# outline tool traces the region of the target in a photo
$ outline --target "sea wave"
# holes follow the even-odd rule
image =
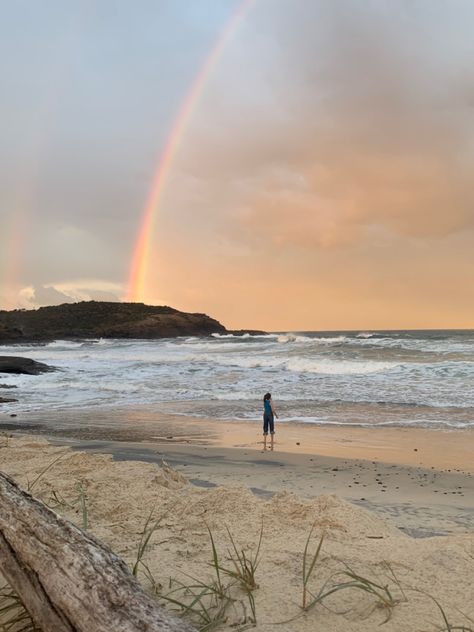
[[[404,425],[443,424],[454,427],[474,426],[474,332],[429,334],[360,331],[356,332],[281,332],[276,334],[237,336],[233,334],[160,340],[125,340],[95,339],[3,347],[2,355],[22,355],[54,366],[61,370],[36,376],[1,376],[0,382],[19,387],[13,392],[19,403],[2,405],[1,413],[83,407],[99,410],[112,407],[132,409],[143,406],[155,409],[214,417],[245,418],[247,414],[259,417],[262,393],[272,391],[283,415],[319,419],[319,423],[375,422]]]
[[[473,427],[474,422],[455,421],[447,419],[437,419],[433,420],[423,419],[419,419],[411,421],[407,420],[376,420],[364,422],[360,421],[351,421],[346,419],[340,420],[330,420],[323,418],[312,416],[293,416],[284,419],[284,421],[310,424],[326,426],[362,427],[366,428],[381,427],[396,427],[401,428],[403,427],[414,426],[422,428],[441,428],[468,429]]]
[[[333,336],[328,337],[314,336],[309,336],[298,334],[287,333],[285,334],[279,334],[276,340],[280,343],[290,343],[292,342],[318,345],[319,344],[336,344],[345,342],[350,341],[348,337],[343,335]]]
[[[74,349],[78,348],[83,344],[82,340],[78,341],[68,340],[54,340],[56,341],[49,342],[45,344],[45,347],[49,349],[58,349],[56,348],[65,349]]]
[[[400,366],[400,363],[392,362],[368,361],[332,360],[316,360],[301,358],[292,358],[284,362],[287,370],[303,373],[317,373],[329,375],[362,375],[381,372],[393,369]]]
[[[397,362],[389,362],[373,361],[316,359],[300,357],[291,357],[268,355],[261,356],[234,354],[203,354],[186,354],[179,358],[168,358],[172,362],[205,363],[216,364],[220,366],[235,367],[246,369],[276,369],[299,373],[308,373],[334,375],[369,374],[393,369],[402,365]]]

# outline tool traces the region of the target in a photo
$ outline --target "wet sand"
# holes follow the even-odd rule
[[[263,449],[260,420],[253,422],[221,421],[177,415],[164,415],[148,409],[123,410],[119,409],[95,412],[75,410],[24,413],[13,416],[0,413],[0,431],[18,431],[32,434],[92,440],[98,439],[111,441],[141,442],[146,441],[163,444],[201,445],[258,450]],[[421,429],[378,426],[368,427],[348,426],[321,426],[291,422],[276,421],[275,451],[299,454],[309,454],[392,463],[451,471],[457,470],[474,473],[474,430]]]

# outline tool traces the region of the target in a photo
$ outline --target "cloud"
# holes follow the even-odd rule
[[[457,12],[445,4],[357,2],[258,2],[237,41],[226,50],[187,131],[161,204],[150,287],[181,308],[210,310],[227,324],[277,328],[352,327],[467,326],[471,321],[472,300],[466,298],[461,280],[474,273],[471,254],[474,217],[472,94],[474,80],[470,67],[466,10]]]
[[[30,299],[31,303],[35,306],[59,305],[58,304],[74,302],[74,298],[68,294],[57,290],[54,286],[34,286]]]
[[[16,304],[25,309],[34,309],[38,307],[93,300],[102,301],[118,302],[123,291],[121,287],[111,283],[93,280],[89,280],[90,287],[82,287],[83,281],[66,283],[55,286],[45,286],[39,285],[27,286],[20,289],[15,297],[11,296],[5,297],[5,304],[8,306]]]
[[[394,233],[417,238],[438,238],[474,226],[474,186],[472,182],[472,106],[466,95],[472,93],[473,78],[462,71],[462,65],[437,50],[442,14],[430,16],[407,3],[396,5],[338,2],[309,5],[273,3],[273,28],[258,40],[245,41],[248,47],[234,63],[245,61],[251,88],[260,92],[249,97],[238,69],[224,65],[199,112],[180,161],[181,173],[201,182],[199,218],[214,215],[216,228],[245,240],[264,233],[268,242],[282,245],[325,248],[347,244],[373,225],[382,225]],[[274,51],[272,59],[259,58],[262,49]],[[233,214],[230,207],[246,209]],[[179,215],[179,193],[175,199]]]

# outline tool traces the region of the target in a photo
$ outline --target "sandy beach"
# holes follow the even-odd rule
[[[1,468],[24,486],[36,478],[59,454],[63,456],[39,478],[33,493],[81,526],[77,489],[80,483],[87,492],[88,528],[132,565],[141,533],[152,508],[156,517],[164,516],[146,551],[146,563],[164,595],[175,581],[187,583],[189,576],[212,579],[212,554],[207,527],[211,530],[225,567],[232,549],[227,527],[237,543],[249,555],[255,554],[262,523],[263,531],[260,563],[255,577],[259,587],[253,591],[258,630],[310,631],[317,627],[330,630],[375,630],[391,614],[384,628],[390,631],[443,630],[442,614],[431,597],[438,599],[453,625],[473,625],[471,578],[474,552],[474,474],[469,452],[472,441],[472,432],[446,432],[408,429],[320,428],[279,424],[275,451],[263,452],[258,426],[249,424],[221,424],[211,421],[164,418],[152,428],[154,435],[140,441],[120,440],[117,433],[111,438],[49,434],[50,444],[43,437],[25,436],[3,437],[0,453]],[[388,585],[393,604],[355,588],[339,591],[306,613],[301,612],[303,551],[312,525],[314,530],[309,549],[313,554],[324,532],[323,549],[310,583],[314,595],[328,582],[341,582],[348,567],[381,586]],[[218,629],[231,630],[250,622],[252,615],[247,596],[236,586],[232,588],[233,601]],[[142,574],[143,582],[150,587],[149,578]]]
[[[474,523],[474,466],[471,458],[472,432],[433,431],[418,429],[314,428],[302,425],[280,423],[274,451],[264,451],[258,424],[222,423],[193,419],[164,417],[160,432],[143,441],[68,438],[51,439],[58,444],[70,445],[73,449],[112,454],[116,460],[135,460],[160,464],[163,459],[199,487],[244,485],[263,498],[268,498],[279,492],[288,491],[304,498],[312,498],[321,494],[333,494],[391,519],[395,526],[416,537],[465,532],[471,530]]]

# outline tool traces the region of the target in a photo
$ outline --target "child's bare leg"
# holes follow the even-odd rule
[[[274,447],[274,433],[271,433],[271,439],[270,450],[273,451]]]
[[[264,446],[264,451],[266,451],[267,447],[266,442],[267,444],[267,436],[265,433],[263,436],[264,438],[264,442],[263,440]]]

